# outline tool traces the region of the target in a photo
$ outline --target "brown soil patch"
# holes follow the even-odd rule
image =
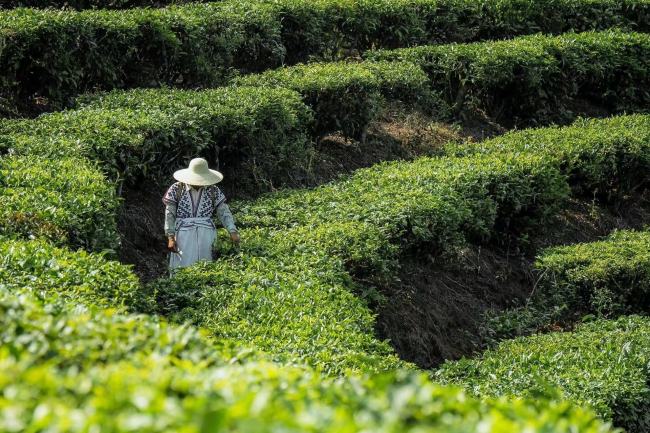
[[[423,250],[405,255],[401,260],[401,269],[394,282],[379,289],[387,299],[378,310],[377,333],[382,338],[388,339],[402,358],[425,368],[432,368],[444,361],[472,355],[485,348],[486,342],[482,338],[483,317],[486,312],[503,310],[523,303],[530,295],[535,279],[533,268],[534,257],[541,249],[549,246],[596,241],[618,229],[641,229],[650,226],[650,192],[646,191],[612,208],[584,200],[572,200],[550,225],[533,231],[527,244],[499,246],[472,246],[460,252],[454,259],[442,261]]]

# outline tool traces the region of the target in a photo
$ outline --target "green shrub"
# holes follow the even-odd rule
[[[650,303],[648,293],[650,286],[650,232],[621,231],[613,234],[603,241],[550,248],[542,251],[535,262],[535,267],[539,275],[533,294],[526,305],[501,312],[492,313],[486,317],[485,326],[486,336],[493,341],[498,341],[570,324],[595,317],[614,318],[621,315],[637,313],[646,314],[650,312]]]
[[[562,315],[591,314],[607,317],[633,313],[650,313],[650,236],[649,232],[616,232],[604,241],[552,248],[543,251],[534,264],[541,274],[536,295],[542,305],[551,305],[563,311]]]
[[[615,26],[644,31],[650,28],[650,14],[646,0],[544,0],[510,0],[479,3],[473,0],[385,0],[366,2],[343,0],[291,0],[269,1],[227,0],[215,3],[182,5],[159,9],[130,9],[122,11],[65,11],[18,9],[0,12],[0,89],[0,113],[15,115],[22,111],[34,111],[64,107],[74,95],[93,89],[104,89],[158,86],[164,84],[188,87],[218,85],[236,72],[254,72],[288,63],[304,62],[313,58],[335,59],[372,48],[395,48],[435,42],[461,42],[508,37],[539,32],[552,33],[603,29]]]
[[[73,252],[55,247],[43,241],[21,241],[5,240],[0,243],[0,287],[15,292],[27,289],[40,294],[46,298],[55,296],[59,299],[72,304],[81,303],[87,305],[121,308],[126,305],[137,306],[143,311],[151,304],[139,291],[139,281],[129,268],[116,262],[106,260],[101,255],[91,254],[83,251]]]
[[[285,54],[280,35],[280,24],[270,7],[253,3],[233,1],[190,5],[160,9],[132,9],[121,11],[86,11],[82,12],[20,9],[0,13],[0,68],[3,72],[0,76],[0,99],[9,110],[14,103],[19,109],[45,103],[51,108],[59,108],[70,103],[71,96],[90,90],[132,87],[149,87],[170,84],[188,87],[200,85],[215,86],[221,84],[236,71],[252,72],[280,65]]]
[[[166,174],[190,158],[200,154],[217,163],[226,175],[243,179],[241,189],[252,191],[269,188],[269,184],[286,182],[288,175],[296,173],[312,151],[305,132],[312,120],[311,112],[301,101],[297,93],[284,89],[243,88],[225,88],[207,91],[147,90],[108,93],[94,98],[85,108],[44,115],[34,120],[6,120],[0,122],[0,146],[22,154],[38,154],[53,157],[70,154],[80,154],[95,160],[99,160],[114,178],[135,182],[143,178]]]
[[[138,431],[143,432],[178,431],[193,433],[204,431],[248,431],[355,432],[370,431],[382,433],[417,430],[511,432],[603,433],[614,431],[596,418],[591,412],[562,403],[539,404],[519,401],[509,402],[491,400],[480,402],[458,391],[433,385],[420,375],[397,372],[374,378],[331,381],[312,371],[297,367],[281,367],[266,362],[211,368],[193,368],[187,363],[174,367],[166,367],[167,359],[148,357],[136,363],[128,361],[95,368],[81,374],[71,369],[58,372],[48,364],[32,366],[14,361],[5,350],[0,350],[0,384],[13,392],[9,407],[13,416],[0,418],[0,430],[36,430],[48,427],[67,432],[100,428],[116,432]]]
[[[154,356],[168,361],[170,366],[188,363],[204,368],[221,365],[250,357],[254,352],[236,347],[225,340],[216,341],[209,338],[204,332],[191,327],[170,325],[163,320],[152,316],[122,314],[113,309],[103,309],[84,302],[88,297],[81,291],[71,292],[67,277],[75,272],[69,268],[61,280],[61,292],[55,291],[56,285],[50,285],[44,293],[40,289],[56,281],[46,281],[41,273],[37,278],[44,284],[30,287],[0,286],[0,341],[5,354],[26,365],[49,365],[58,369],[60,374],[69,369],[81,372],[123,361],[133,361],[135,365],[143,356]],[[82,304],[71,302],[74,295],[80,293]],[[104,273],[112,264],[106,263],[97,267]],[[263,359],[261,354],[254,354],[259,359]],[[83,263],[76,268],[82,269]]]
[[[607,0],[545,0],[541,1],[513,0],[477,2],[473,0],[384,0],[366,1],[330,0],[307,1],[301,0],[268,1],[276,7],[282,19],[282,38],[287,50],[287,59],[291,62],[303,61],[309,56],[319,56],[323,54],[330,56],[376,48],[394,48],[433,43],[464,42],[488,39],[502,39],[514,36],[540,32],[557,34],[569,31],[601,30],[613,27],[621,27],[643,31],[650,27],[650,10],[646,1],[632,0],[621,1]]]
[[[523,156],[507,159],[480,157],[437,159],[425,158],[412,162],[384,164],[358,172],[348,179],[310,191],[295,192],[261,199],[237,212],[245,243],[241,254],[179,272],[171,278],[153,283],[151,290],[156,293],[161,312],[178,320],[188,320],[210,330],[214,335],[251,343],[283,361],[300,361],[336,374],[346,370],[379,371],[394,367],[396,361],[387,345],[378,342],[373,335],[373,317],[364,302],[353,294],[360,292],[347,272],[359,277],[388,278],[397,261],[399,249],[428,243],[434,252],[449,251],[470,236],[488,238],[508,226],[524,228],[529,222],[543,219],[561,204],[567,193],[565,181],[555,166],[537,158]]]
[[[341,62],[339,63],[315,63],[278,69],[259,74],[253,74],[236,79],[234,83],[238,85],[270,87],[284,87],[297,91],[302,94],[306,104],[313,108],[315,114],[314,135],[321,135],[335,131],[341,131],[344,135],[358,139],[362,138],[368,124],[374,117],[379,108],[379,97],[383,96],[417,104],[419,100],[427,104],[428,86],[426,77],[420,68],[412,64],[403,62],[363,62],[359,63]]]
[[[555,127],[523,130],[509,133],[499,137],[469,146],[449,146],[448,151],[452,154],[473,154],[477,152],[491,154],[531,153],[553,159],[561,165],[576,193],[584,194],[591,197],[595,194],[606,197],[617,197],[634,189],[641,188],[647,183],[650,170],[650,118],[646,115],[629,115],[602,119],[582,119],[567,127]]]
[[[283,359],[299,359],[335,373],[348,368],[366,370],[369,362],[358,360],[359,354],[384,356],[386,352],[362,338],[372,328],[372,318],[367,316],[360,325],[349,323],[347,291],[374,302],[377,295],[371,285],[394,274],[400,252],[410,248],[423,248],[436,254],[448,253],[468,241],[479,242],[497,240],[503,231],[520,233],[544,223],[556,212],[569,194],[567,179],[582,190],[593,187],[594,182],[607,185],[608,172],[622,173],[645,164],[643,128],[647,128],[646,116],[623,117],[580,123],[571,127],[542,129],[505,136],[484,144],[460,149],[469,155],[462,157],[452,156],[459,149],[450,147],[450,157],[422,158],[415,161],[386,163],[358,171],[348,178],[311,190],[289,191],[267,195],[251,202],[233,204],[246,242],[240,254],[176,274],[173,278],[152,284],[163,313],[207,327],[216,334],[243,341],[255,341],[267,351]],[[314,344],[313,329],[304,323],[334,323],[350,330],[327,333],[321,329],[319,344]],[[332,355],[340,346],[351,349],[337,358]],[[650,171],[639,170],[636,181],[641,182]],[[352,317],[361,317],[366,307],[359,305]],[[367,285],[360,287],[351,282],[352,275]],[[577,168],[594,176],[575,176]],[[340,341],[344,334],[346,343],[341,346],[328,341]],[[329,301],[311,304],[320,297]]]
[[[193,2],[198,0],[6,0],[3,6],[5,8],[30,7],[35,8],[68,8],[80,10],[89,9],[125,9],[137,7],[159,7],[171,4],[177,4]]]
[[[117,248],[118,238],[115,217],[118,205],[113,186],[107,183],[105,177],[91,164],[79,158],[50,159],[32,156],[12,156],[0,158],[0,229],[4,235],[18,236],[28,238],[45,238],[59,245],[68,245],[96,250]]]
[[[482,397],[509,395],[537,397],[548,394],[549,386],[559,387],[565,397],[578,404],[586,404],[594,408],[600,416],[611,420],[631,433],[646,432],[650,426],[650,371],[648,367],[648,355],[650,351],[650,319],[638,317],[624,317],[616,321],[600,320],[580,327],[574,332],[544,334],[507,341],[475,360],[465,359],[455,362],[448,362],[434,375],[437,380],[461,385],[472,393]]]
[[[647,105],[649,101],[650,75],[650,36],[638,33],[626,33],[617,30],[604,32],[570,33],[555,37],[539,35],[523,37],[505,41],[418,47],[388,51],[384,50],[366,52],[366,57],[374,60],[407,61],[421,65],[430,78],[431,84],[451,112],[458,114],[468,110],[481,110],[500,121],[512,124],[543,122],[548,120],[565,121],[573,118],[575,107],[586,103],[604,107],[611,112]]]
[[[171,326],[160,320],[144,316],[126,316],[104,310],[76,307],[50,299],[44,304],[27,293],[15,295],[0,288],[0,398],[5,416],[0,417],[0,431],[35,431],[46,428],[69,432],[99,428],[117,432],[137,430],[143,432],[168,431],[311,431],[315,432],[366,431],[389,432],[419,428],[457,431],[490,427],[487,431],[540,432],[551,430],[559,432],[604,433],[612,430],[589,411],[573,407],[564,402],[536,403],[525,401],[478,400],[469,398],[460,391],[432,384],[424,375],[400,371],[373,377],[350,377],[333,380],[305,367],[278,365],[263,361],[265,355],[237,347],[224,340],[212,341],[192,327]]]

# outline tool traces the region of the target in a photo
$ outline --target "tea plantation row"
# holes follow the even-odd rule
[[[61,431],[161,432],[248,431],[264,432],[287,431],[316,432],[366,431],[383,432],[434,430],[455,431],[480,430],[490,432],[559,432],[604,433],[613,431],[590,412],[562,402],[555,403],[473,399],[456,390],[435,385],[419,373],[398,371],[374,377],[329,379],[306,367],[277,365],[241,351],[217,345],[191,328],[174,327],[146,317],[126,316],[94,307],[72,306],[56,302],[55,298],[42,300],[26,291],[16,294],[0,288],[0,420],[0,432]]]
[[[247,73],[318,58],[334,58],[375,47],[394,48],[430,43],[492,39],[539,32],[554,33],[621,27],[645,32],[650,26],[650,12],[646,0],[570,0],[521,1],[517,0],[478,2],[471,0],[386,0],[367,2],[344,0],[324,0],[316,2],[300,0],[264,1],[227,0],[221,2],[172,6],[161,9],[131,9],[119,11],[57,11],[19,8],[0,12],[0,104],[1,113],[14,116],[20,113],[59,108],[70,103],[73,96],[94,89],[158,86],[164,84],[187,87],[219,85],[238,72]]]
[[[311,363],[333,374],[348,368],[363,371],[391,369],[398,365],[387,347],[372,341],[372,318],[363,303],[349,292],[354,289],[346,271],[377,270],[391,266],[400,244],[438,240],[439,249],[474,233],[487,236],[499,230],[498,219],[508,216],[510,226],[542,217],[568,194],[567,178],[578,192],[599,184],[613,170],[638,166],[647,175],[649,137],[647,116],[628,116],[605,120],[584,122],[572,127],[519,132],[485,143],[496,155],[420,159],[411,163],[392,163],[362,171],[348,180],[310,191],[274,195],[241,209],[247,241],[244,252],[143,289],[132,284],[119,265],[108,264],[87,253],[69,253],[32,242],[4,242],[3,282],[12,290],[29,287],[49,302],[58,295],[105,305],[155,297],[157,303],[145,303],[176,319],[190,319],[205,327],[231,350],[233,343],[254,345],[280,361]],[[3,353],[5,389],[12,390],[12,404],[21,409],[19,419],[43,423],[52,422],[54,413],[77,417],[101,407],[98,417],[81,419],[115,426],[116,431],[127,430],[135,418],[142,428],[160,429],[210,410],[205,399],[219,394],[218,413],[225,412],[230,423],[249,417],[282,423],[291,422],[273,402],[290,400],[296,403],[328,400],[329,384],[322,376],[299,369],[295,372],[268,364],[218,368],[217,379],[185,372],[186,363],[146,355],[152,340],[138,338],[137,326],[129,342],[101,348],[111,353],[65,350],[74,361],[60,361],[63,366],[82,363],[79,357],[89,356],[95,365],[81,371],[90,387],[80,387],[77,367],[74,379],[54,362],[17,362],[19,349]],[[647,323],[639,319],[631,325],[600,323],[589,331],[550,337],[559,339],[552,344],[539,344],[535,353],[556,363],[562,353],[576,353],[569,365],[599,379],[598,394],[593,393],[593,381],[574,378],[575,370],[568,370],[561,384],[572,400],[593,405],[605,417],[613,416],[618,424],[633,429],[643,409],[646,378],[639,363],[647,354]],[[413,376],[397,381],[391,375],[385,382],[378,378],[352,389],[372,389],[385,393],[404,384],[418,397],[409,409],[421,413],[422,400],[431,401],[435,389]],[[533,417],[524,422],[556,422],[552,410],[539,415],[531,408],[508,411],[515,432],[519,416]],[[265,382],[268,411],[254,411],[253,399],[244,398]],[[457,406],[453,392],[438,390],[445,397],[432,400],[446,412]],[[324,386],[328,391],[309,399],[296,376],[311,378],[304,387]],[[393,412],[382,409],[396,401],[362,391],[390,417]],[[40,403],[55,409],[32,412],[38,394],[57,396]],[[614,353],[627,353],[621,368],[610,374]],[[459,419],[475,419],[469,401],[458,410]],[[75,340],[105,341],[104,324],[96,326],[102,338],[73,336]],[[601,346],[593,341],[607,341],[611,357],[602,363]],[[110,401],[90,397],[90,389],[113,396]],[[134,400],[135,388],[147,390],[148,400]],[[526,392],[522,387],[504,385],[504,394]],[[285,218],[293,205],[299,226]],[[121,361],[121,349],[130,347],[129,362]],[[508,357],[498,355],[505,369],[513,368]],[[519,154],[504,158],[506,143]],[[527,156],[523,141],[540,156]],[[449,419],[426,414],[427,422]],[[589,159],[596,147],[602,152],[597,160]],[[526,380],[534,393],[539,382]],[[75,317],[84,324],[87,317],[76,312]],[[154,402],[171,398],[166,407]],[[218,420],[207,415],[207,424]],[[341,215],[350,215],[351,221],[342,220]],[[81,414],[69,410],[84,407]],[[644,177],[630,173],[638,182]],[[514,402],[514,409],[526,404]]]
[[[574,126],[513,133],[485,144],[485,148],[495,148],[494,154],[477,154],[461,157],[424,158],[411,162],[390,163],[359,171],[352,177],[313,190],[278,193],[236,206],[240,226],[247,241],[241,254],[228,253],[218,262],[193,268],[191,272],[181,272],[150,287],[162,312],[178,320],[190,320],[219,336],[253,344],[284,359],[297,359],[333,372],[350,368],[373,369],[384,365],[368,354],[384,354],[382,347],[360,337],[371,334],[374,320],[364,312],[362,288],[352,282],[351,276],[373,281],[393,276],[401,250],[419,246],[428,248],[435,254],[453,254],[456,247],[469,242],[483,242],[497,239],[505,231],[519,233],[550,220],[572,192],[592,197],[594,192],[623,187],[627,181],[647,182],[650,165],[650,126],[647,116],[625,116],[605,120],[585,121]],[[620,185],[610,185],[611,178],[620,178]],[[499,151],[500,143],[510,150]]]
[[[492,331],[488,337],[494,341],[528,334],[555,326],[574,323],[584,316],[614,318],[624,314],[650,313],[648,291],[650,287],[650,232],[635,232],[621,231],[613,234],[603,241],[552,248],[542,251],[535,264],[539,277],[531,298],[525,307],[514,308],[488,317],[487,327]]]
[[[650,321],[648,317],[629,316],[614,320],[601,320],[579,326],[575,332],[558,332],[506,341],[474,360],[468,359],[445,364],[435,375],[435,380],[464,386],[469,391],[482,397],[512,395],[538,398],[551,397],[567,398],[576,403],[594,408],[602,418],[613,420],[615,425],[623,427],[630,433],[646,433],[650,427],[650,371],[647,366],[650,359]]]
[[[111,186],[105,184],[95,165],[79,158],[99,161],[112,180],[135,182],[169,171],[185,159],[199,153],[219,161],[227,176],[237,178],[239,190],[255,192],[285,183],[298,173],[313,153],[312,139],[338,129],[359,137],[382,104],[381,98],[397,98],[426,107],[450,107],[459,102],[473,108],[485,108],[515,85],[521,100],[529,102],[516,106],[521,117],[539,116],[529,120],[543,122],[550,111],[563,112],[578,97],[602,102],[618,92],[617,102],[625,106],[641,105],[648,97],[648,65],[650,40],[646,35],[613,31],[553,37],[536,36],[500,42],[430,48],[440,53],[437,67],[433,56],[408,57],[424,66],[428,74],[411,62],[375,62],[318,64],[293,67],[240,79],[238,83],[260,85],[256,87],[229,87],[207,91],[139,90],[84,98],[80,109],[45,115],[35,120],[5,120],[0,122],[0,151],[7,155],[2,161],[4,207],[1,225],[9,232],[46,237],[57,242],[94,249],[114,248],[116,200]],[[539,105],[534,107],[532,96],[548,88],[565,89],[561,98],[538,99]],[[482,78],[458,88],[456,74],[461,78],[469,75]],[[526,65],[531,73],[525,82],[515,71]],[[621,94],[621,82],[632,91]],[[286,86],[269,90],[259,86]],[[577,89],[591,89],[589,95]],[[441,69],[449,79],[442,79]]]

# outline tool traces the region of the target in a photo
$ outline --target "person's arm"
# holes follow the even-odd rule
[[[177,204],[172,202],[166,203],[165,212],[165,222],[164,227],[165,233],[168,239],[168,249],[173,252],[176,248],[175,237],[175,225],[177,210]]]
[[[177,204],[171,202],[166,204],[165,211],[165,222],[164,226],[165,234],[169,237],[173,237],[175,234],[175,227],[177,208]]]
[[[216,211],[217,216],[219,220],[229,233],[237,232],[238,231],[235,224],[234,218],[232,214],[228,205],[224,201],[217,206]]]
[[[225,202],[221,202],[216,209],[217,216],[221,223],[226,229],[230,234],[231,240],[235,243],[239,243],[240,237],[233,217],[229,207]]]

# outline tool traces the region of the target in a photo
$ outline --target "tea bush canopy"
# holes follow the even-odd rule
[[[578,403],[590,405],[604,418],[614,420],[615,424],[635,433],[647,431],[649,421],[650,395],[648,363],[650,356],[650,318],[630,316],[613,321],[600,320],[581,326],[573,332],[558,332],[506,341],[475,360],[465,359],[443,365],[435,377],[443,382],[460,384],[473,394],[486,397],[503,395],[534,396],[538,398],[556,387],[561,390],[563,396]]]
[[[534,263],[540,278],[528,305],[487,317],[494,345],[476,358],[450,361],[428,374],[402,359],[377,330],[377,307],[387,302],[405,257],[428,250],[440,261],[456,259],[469,248],[527,246],[530,233],[553,222],[571,199],[614,207],[650,186],[650,37],[649,0],[212,0],[7,0],[0,11],[0,432],[372,432],[617,433],[650,431],[650,318],[628,314],[647,314],[650,260],[648,232],[620,231],[598,242],[552,247],[541,252]],[[222,186],[250,199],[231,202],[244,242],[237,246],[219,243],[218,258],[145,283],[139,280],[132,267],[114,260],[131,245],[129,216],[121,213],[134,188],[150,194],[172,171],[198,155],[214,162],[225,176]],[[516,130],[488,139],[449,142],[423,157],[379,163],[323,184],[318,171],[340,163],[343,170],[360,148],[373,160],[395,156],[381,148],[397,141],[383,136],[404,117],[420,122],[460,122],[473,135],[475,123]],[[600,119],[578,119],[578,113],[590,113]]]
[[[119,10],[60,11],[21,8],[0,11],[0,110],[0,114],[13,116],[43,110],[42,104],[55,109],[68,105],[72,97],[89,90],[170,85],[188,87],[221,85],[236,72],[248,73],[319,58],[329,60],[372,48],[397,48],[430,43],[459,42],[504,38],[541,32],[555,34],[570,31],[600,30],[615,27],[646,32],[650,26],[649,9],[646,0],[566,0],[524,1],[514,0],[478,2],[470,0],[380,0],[369,2],[342,0],[288,0],[274,1],[226,0],[218,2],[182,4],[161,8],[138,8]],[[67,1],[68,5],[83,7],[98,4]],[[117,0],[103,3],[108,6],[126,4]],[[139,0],[144,7],[152,4],[147,0]]]

